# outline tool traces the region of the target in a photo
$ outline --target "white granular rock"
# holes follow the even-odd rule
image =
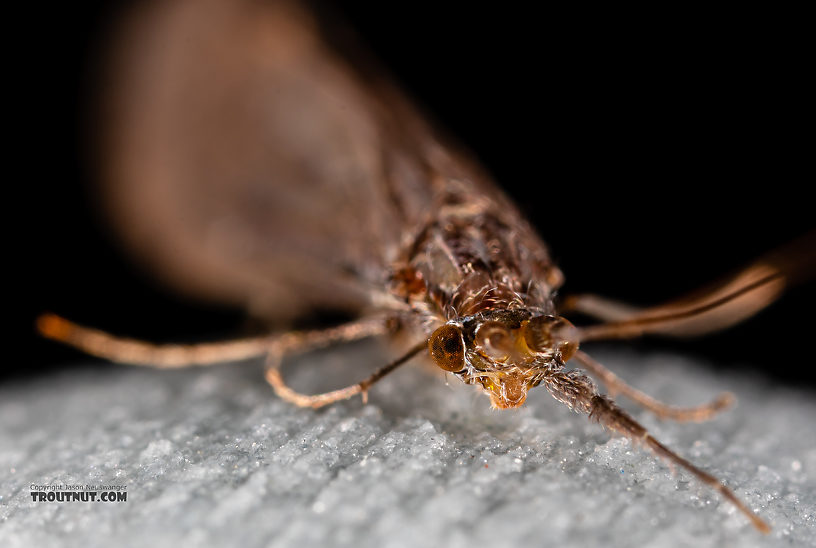
[[[0,539],[2,546],[172,546],[352,546],[356,547],[475,546],[815,546],[816,533],[816,405],[813,393],[775,386],[768,378],[720,375],[685,357],[588,348],[594,356],[647,393],[676,404],[700,404],[725,389],[737,393],[740,406],[705,424],[662,423],[647,413],[621,401],[659,440],[720,478],[774,527],[764,538],[735,509],[685,473],[672,474],[665,464],[621,438],[611,438],[597,425],[559,405],[544,389],[534,390],[522,410],[497,412],[473,389],[412,363],[373,387],[366,407],[359,398],[317,411],[297,408],[278,399],[263,381],[261,364],[252,362],[170,372],[115,365],[81,368],[0,387]],[[386,359],[373,345],[355,344],[294,360],[289,370],[298,388],[338,386],[358,380]],[[33,502],[30,484],[127,485],[127,502]],[[342,363],[359,365],[351,373]]]

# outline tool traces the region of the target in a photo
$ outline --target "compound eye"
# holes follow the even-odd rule
[[[461,332],[456,326],[450,324],[446,324],[435,330],[428,341],[429,351],[432,358],[438,367],[446,371],[453,372],[461,371],[465,366],[465,347]]]
[[[529,347],[538,352],[556,351],[561,353],[563,361],[568,361],[578,349],[578,344],[574,326],[564,318],[552,316],[539,316],[531,319],[524,329],[525,340]]]

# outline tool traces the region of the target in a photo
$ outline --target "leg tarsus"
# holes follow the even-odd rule
[[[41,315],[37,320],[37,330],[45,337],[72,346],[89,354],[116,362],[162,369],[209,365],[262,356],[268,353],[287,354],[324,347],[335,342],[350,341],[386,333],[389,329],[386,318],[367,318],[328,329],[299,332],[293,332],[211,343],[189,344],[167,344],[159,345],[138,340],[115,336],[105,332],[76,324],[59,316],[50,313]]]
[[[364,405],[368,400],[368,391],[372,385],[410,359],[421,351],[427,348],[427,343],[423,341],[412,348],[402,356],[376,371],[366,379],[355,384],[336,390],[320,394],[308,395],[297,392],[288,386],[283,379],[280,371],[281,361],[281,354],[270,354],[268,360],[268,368],[266,372],[266,379],[278,396],[287,401],[301,407],[319,408],[332,403],[350,398],[361,393]]]
[[[661,419],[668,419],[680,422],[703,422],[711,419],[720,412],[732,406],[736,401],[736,397],[731,392],[723,392],[710,402],[696,407],[684,408],[668,405],[630,386],[608,369],[582,351],[578,351],[574,356],[586,369],[606,386],[610,395],[621,394],[654,414]]]
[[[265,376],[267,381],[272,387],[276,394],[285,401],[301,407],[310,407],[316,409],[335,402],[348,399],[361,392],[361,388],[359,384],[354,385],[341,389],[321,394],[313,395],[305,395],[295,391],[286,385],[277,367],[270,367],[266,372]]]
[[[159,345],[138,340],[115,336],[105,332],[76,324],[59,316],[50,313],[41,315],[37,320],[37,329],[42,336],[76,348],[91,355],[117,362],[163,369],[203,366],[261,356],[265,354],[275,339],[270,336],[266,336],[211,343],[189,344],[169,344]]]

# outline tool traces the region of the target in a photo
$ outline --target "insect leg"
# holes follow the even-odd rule
[[[720,393],[711,403],[689,408],[681,408],[668,405],[630,386],[611,371],[582,351],[577,351],[574,356],[584,367],[588,371],[605,385],[611,396],[621,394],[663,419],[669,419],[681,422],[691,421],[696,422],[702,422],[710,419],[715,415],[731,406],[735,401],[735,396],[729,392]]]
[[[597,392],[591,380],[577,371],[560,371],[548,371],[542,381],[554,397],[574,410],[587,414],[603,426],[629,438],[634,442],[642,443],[671,466],[676,465],[686,470],[699,480],[718,492],[744,514],[761,533],[768,533],[771,527],[750,509],[729,489],[715,477],[695,466],[660,443],[644,427],[615,405],[613,401]]]
[[[726,328],[752,316],[776,300],[785,288],[806,282],[816,277],[816,257],[813,253],[816,243],[816,230],[768,254],[735,274],[708,287],[666,304],[644,309],[639,309],[594,295],[576,295],[564,300],[561,312],[578,311],[608,323],[578,328],[578,335],[581,341],[621,338],[632,338],[647,334],[655,334],[680,337],[700,335]]]
[[[603,298],[591,296],[580,296],[570,299],[568,303],[574,310],[583,311],[609,321],[602,324],[577,328],[580,341],[633,338],[648,334],[683,337],[699,335],[723,329],[750,317],[778,298],[786,284],[784,274],[769,267],[757,266],[743,272],[730,282],[695,297],[643,310],[630,315],[625,314],[626,307]]]
[[[569,295],[565,297],[558,308],[560,314],[567,314],[571,312],[578,312],[601,321],[607,322],[618,321],[634,317],[642,313],[644,309],[633,306],[616,300],[593,294],[578,294],[576,295]]]
[[[173,344],[158,345],[138,340],[119,337],[94,329],[79,325],[53,314],[44,314],[37,319],[37,329],[45,337],[67,344],[92,355],[117,362],[166,369],[209,365],[261,356],[270,352],[280,354],[310,348],[317,348],[339,341],[353,340],[386,332],[388,328],[384,319],[368,319],[325,330],[306,332],[294,332],[212,343],[193,344],[189,345]]]
[[[379,369],[367,378],[355,384],[336,390],[320,394],[307,395],[296,392],[287,385],[283,379],[280,371],[281,355],[270,353],[267,359],[269,366],[266,372],[266,378],[278,396],[287,401],[301,407],[319,408],[332,403],[350,398],[358,394],[362,394],[363,402],[367,401],[367,391],[372,385],[410,359],[421,351],[427,349],[427,341],[422,341],[398,359]]]
[[[138,340],[120,337],[98,330],[79,325],[54,314],[43,314],[37,319],[36,328],[42,336],[74,347],[91,355],[117,362],[166,369],[208,365],[260,356],[266,353],[270,344],[270,337],[266,336],[213,343],[207,343],[186,345],[176,344],[158,345]]]

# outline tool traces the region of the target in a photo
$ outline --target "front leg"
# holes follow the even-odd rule
[[[278,396],[282,399],[300,407],[310,407],[316,409],[343,400],[348,399],[358,394],[362,394],[363,402],[367,402],[367,391],[372,385],[419,353],[427,348],[427,343],[422,341],[400,357],[377,370],[367,378],[355,384],[336,390],[320,394],[308,395],[297,392],[286,384],[281,373],[281,355],[270,353],[267,359],[266,379]]]
[[[588,371],[605,385],[610,395],[621,394],[662,419],[669,419],[681,422],[701,422],[709,420],[722,411],[732,406],[736,400],[735,396],[729,392],[724,392],[718,395],[713,401],[696,407],[684,408],[668,405],[630,386],[611,371],[582,351],[577,351],[574,356]]]

